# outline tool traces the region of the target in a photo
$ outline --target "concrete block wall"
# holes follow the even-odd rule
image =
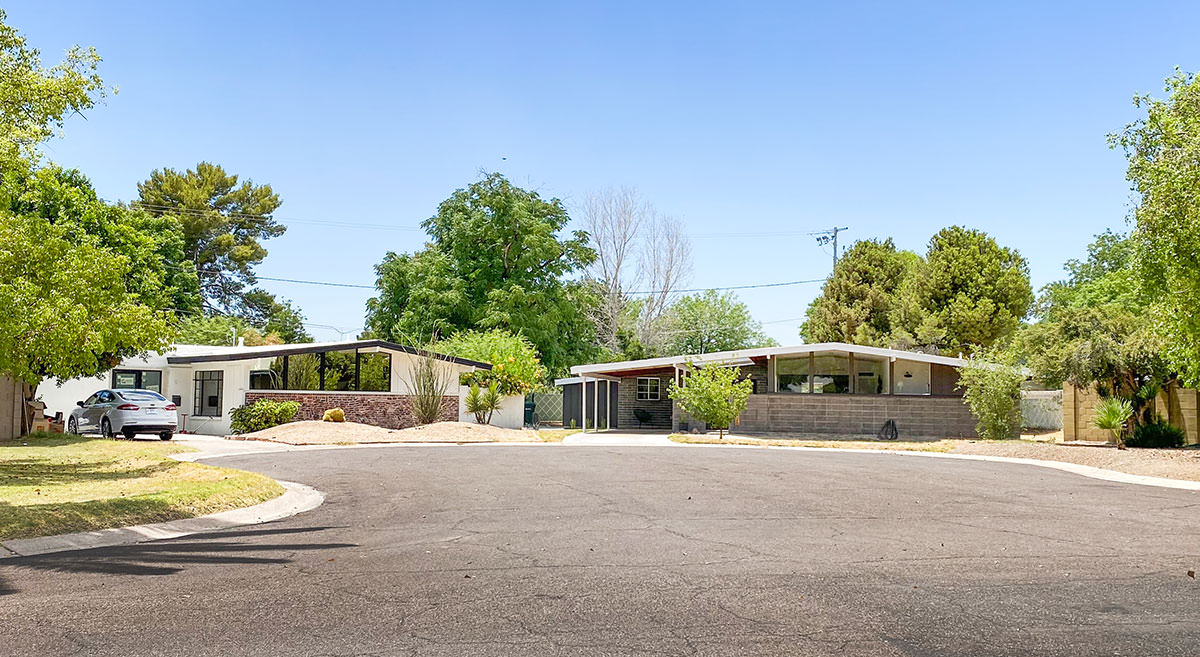
[[[641,376],[652,376],[659,379],[660,397],[657,401],[638,401],[636,397],[637,383],[637,376],[622,377],[618,389],[618,403],[617,426],[623,429],[638,429],[640,424],[632,412],[636,407],[646,410],[652,418],[650,422],[641,425],[642,428],[651,428],[668,429],[672,427],[673,404],[668,395],[668,386],[674,375],[673,369],[668,369]]]
[[[246,392],[246,403],[251,404],[260,399],[270,399],[276,401],[296,401],[302,405],[296,416],[295,420],[321,420],[325,410],[342,407],[346,420],[392,429],[401,429],[416,426],[417,422],[412,410],[412,396],[386,393],[281,392],[265,391]],[[455,396],[444,396],[438,421],[455,421],[459,419],[459,399]]]
[[[975,420],[960,397],[883,395],[850,395],[773,393],[753,395],[749,398],[747,409],[731,429],[736,432],[759,433],[832,434],[875,435],[889,418],[895,421],[900,437],[976,437]]]
[[[1094,388],[1078,388],[1066,383],[1063,388],[1062,407],[1064,440],[1113,442],[1110,432],[1096,428],[1093,423],[1096,407],[1101,398]],[[1200,444],[1200,394],[1197,390],[1173,386],[1161,392],[1155,401],[1155,410],[1171,424],[1184,430],[1186,444]]]

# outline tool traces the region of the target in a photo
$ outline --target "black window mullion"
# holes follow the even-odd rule
[[[325,387],[326,353],[327,352],[319,352],[319,389],[323,391]]]
[[[355,351],[355,367],[354,380],[352,386],[352,390],[358,391],[361,389],[360,385],[361,363],[361,353],[357,348]]]
[[[288,356],[284,354],[283,359],[283,375],[282,390],[289,390],[290,382],[288,376]]]

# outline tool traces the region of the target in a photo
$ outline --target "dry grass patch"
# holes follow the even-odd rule
[[[839,448],[885,450],[942,452],[952,452],[956,444],[963,441],[950,439],[921,441],[884,441],[865,436],[861,437],[856,436],[807,438],[759,437],[736,435],[727,435],[722,440],[715,435],[703,434],[671,434],[670,439],[676,442],[690,444],[773,446],[793,446],[823,448]]]
[[[274,480],[259,474],[200,464],[175,461],[168,455],[193,450],[176,444],[153,441],[104,440],[52,434],[34,436],[0,443],[0,540],[85,531],[187,518],[256,504],[283,494],[283,488]]]

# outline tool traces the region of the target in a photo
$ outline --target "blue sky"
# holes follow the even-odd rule
[[[1094,233],[1123,228],[1130,204],[1122,154],[1107,149],[1104,136],[1136,117],[1132,94],[1158,92],[1175,67],[1197,70],[1199,5],[1122,3],[735,3],[246,3],[10,2],[7,17],[51,62],[72,44],[94,45],[104,58],[102,74],[121,90],[47,146],[49,158],[88,173],[105,199],[136,199],[136,184],[157,167],[187,168],[207,159],[280,192],[286,235],[270,242],[261,275],[369,284],[384,252],[418,250],[425,236],[414,228],[449,194],[489,169],[571,204],[607,186],[634,186],[662,212],[682,219],[694,243],[695,271],[690,287],[741,285],[818,278],[829,274],[830,256],[806,233],[835,225],[849,227],[842,240],[892,236],[901,247],[922,251],[933,232],[955,223],[984,230],[1028,257],[1035,288],[1060,277],[1065,260],[1081,256]],[[367,291],[265,282],[264,287],[298,303],[312,322],[351,330],[361,326]],[[798,343],[797,328],[818,284],[739,292],[771,335],[784,344]],[[332,226],[321,222],[385,225],[392,229]],[[337,339],[337,331],[313,327],[317,339]]]

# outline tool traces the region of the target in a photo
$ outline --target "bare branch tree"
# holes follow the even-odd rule
[[[642,274],[632,261],[636,255],[636,242],[644,224],[652,212],[648,204],[640,198],[636,190],[629,188],[611,188],[587,197],[582,206],[583,222],[596,248],[597,258],[591,268],[590,274],[600,286],[601,300],[592,317],[600,344],[613,351],[620,349],[617,337],[626,305],[625,291],[640,284]]]
[[[648,346],[658,344],[660,340],[659,329],[659,319],[677,296],[677,291],[685,284],[692,274],[692,256],[690,240],[683,231],[682,223],[673,218],[656,214],[645,223],[638,269],[647,292],[638,320],[637,329],[639,341]]]

